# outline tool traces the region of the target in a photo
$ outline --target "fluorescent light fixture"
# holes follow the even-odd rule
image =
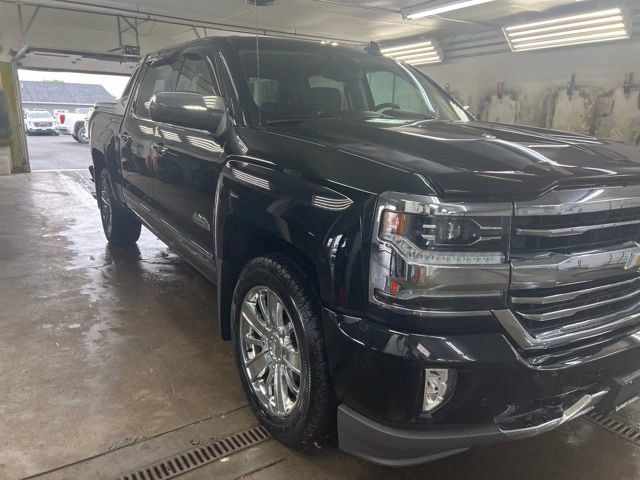
[[[611,8],[582,14],[553,18],[526,24],[505,27],[503,31],[512,51],[516,52],[585,44],[624,39],[629,38],[631,34],[629,23],[623,10],[619,8]]]
[[[442,56],[438,47],[433,41],[416,42],[409,44],[394,46],[381,49],[381,53],[394,59],[399,61],[403,61],[411,65],[422,65],[430,63],[438,63],[442,61]]]
[[[418,19],[426,17],[433,16],[453,11],[487,3],[494,1],[495,0],[464,0],[462,1],[454,2],[435,7],[431,7],[427,9],[405,14],[405,17],[410,20]]]

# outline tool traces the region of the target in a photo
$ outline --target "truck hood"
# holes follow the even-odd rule
[[[375,120],[354,122],[334,119],[317,119],[294,125],[278,126],[278,130],[283,133],[319,143],[332,148],[421,175],[431,184],[440,196],[450,199],[457,198],[511,199],[534,198],[557,186],[564,187],[619,185],[640,182],[640,148],[619,142],[582,135],[529,127],[481,122],[449,122],[433,120],[421,121],[401,126],[389,126]]]

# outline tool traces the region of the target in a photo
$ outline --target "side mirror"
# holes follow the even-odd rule
[[[228,120],[224,98],[217,96],[203,96],[197,93],[181,92],[158,92],[151,97],[149,104],[150,117],[154,121],[183,127],[209,131],[215,136],[221,136],[226,129]]]

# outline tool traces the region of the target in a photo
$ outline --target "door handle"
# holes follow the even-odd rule
[[[157,155],[163,155],[167,153],[168,149],[168,147],[163,143],[152,143],[151,147],[159,154]]]
[[[125,144],[129,142],[131,140],[131,136],[125,133],[121,133],[120,136],[121,141],[125,143]]]

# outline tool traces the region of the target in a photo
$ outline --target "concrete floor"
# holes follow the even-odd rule
[[[113,478],[208,441],[257,424],[246,404],[231,355],[231,344],[220,341],[216,333],[214,288],[146,230],[135,250],[123,250],[106,247],[87,173],[66,171],[0,177],[0,480],[18,479],[36,475],[47,480]],[[395,470],[368,464],[342,453],[329,444],[303,452],[293,452],[270,440],[180,477],[188,479],[233,478],[270,479],[306,478],[319,479],[425,479],[640,479],[640,447],[582,418],[549,434],[529,440],[481,448],[425,466]],[[640,405],[621,412],[626,420],[640,428]]]
[[[91,164],[90,150],[88,145],[77,142],[69,135],[62,135],[58,136],[49,136],[39,135],[27,136],[27,143],[29,154],[31,171],[46,170],[85,169]]]

